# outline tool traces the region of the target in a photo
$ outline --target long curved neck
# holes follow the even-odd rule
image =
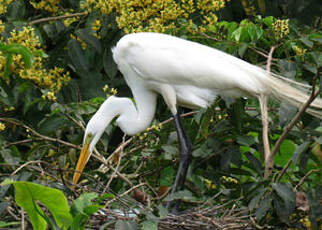
[[[144,88],[139,87],[137,88],[132,88],[131,86],[132,91],[135,101],[135,105],[130,99],[124,98],[120,98],[125,105],[123,106],[121,111],[119,112],[119,116],[116,121],[117,124],[125,134],[130,135],[134,135],[145,130],[151,123],[154,117],[155,112],[156,108],[156,101],[157,95],[154,93]]]

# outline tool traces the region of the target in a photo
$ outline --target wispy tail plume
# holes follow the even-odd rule
[[[299,108],[306,102],[310,99],[310,94],[304,90],[302,90],[292,86],[293,85],[295,85],[304,88],[302,87],[308,88],[308,86],[296,82],[288,79],[286,81],[281,77],[277,77],[273,74],[270,74],[267,86],[271,89],[270,90],[274,96],[281,100],[285,100],[291,104]],[[319,118],[322,118],[322,99],[320,98],[316,98],[310,105],[306,111],[307,112],[312,115]]]

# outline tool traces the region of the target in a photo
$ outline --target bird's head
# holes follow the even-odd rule
[[[113,98],[110,98],[103,103],[99,109],[87,124],[83,141],[83,146],[78,161],[73,178],[73,182],[75,185],[78,181],[82,173],[84,168],[92,153],[96,144],[102,135],[106,128],[117,114],[114,108],[113,103]]]

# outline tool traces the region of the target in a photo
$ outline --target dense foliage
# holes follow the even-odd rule
[[[146,229],[156,228],[157,224],[167,213],[164,207],[164,201],[180,198],[184,200],[179,208],[186,210],[195,207],[210,207],[215,204],[235,200],[229,207],[247,208],[255,227],[262,226],[274,226],[304,229],[318,229],[322,219],[321,201],[322,125],[321,120],[304,113],[289,132],[275,156],[275,165],[272,175],[264,179],[264,165],[261,116],[257,101],[252,99],[218,98],[210,108],[193,111],[182,109],[184,124],[193,143],[193,157],[185,189],[170,197],[167,192],[174,180],[179,159],[174,125],[168,119],[172,116],[163,101],[159,99],[156,117],[147,131],[133,137],[124,137],[120,130],[113,125],[107,129],[97,146],[97,150],[86,169],[80,186],[72,187],[71,179],[82,142],[84,126],[105,98],[113,94],[132,97],[130,92],[112,59],[111,48],[124,33],[147,31],[168,33],[217,48],[286,77],[311,85],[316,93],[322,86],[321,70],[322,62],[322,14],[318,10],[318,1],[297,0],[297,4],[291,4],[286,1],[242,0],[238,1],[220,0],[107,1],[97,0],[40,1],[2,0],[0,5],[0,177],[2,182],[10,176],[11,181],[6,180],[0,187],[0,228],[20,224],[22,208],[28,213],[27,222],[32,222],[35,229],[45,229],[47,224],[54,229],[56,224],[62,228],[83,229],[86,222],[91,227],[90,215],[105,207],[120,211],[125,209],[141,213],[135,218],[136,222],[125,222],[132,228],[136,225]],[[269,101],[269,137],[272,149],[298,111],[284,102]],[[103,218],[99,223],[102,227],[123,226],[115,219],[107,223]],[[54,202],[42,198],[47,196],[59,197]],[[69,213],[61,216],[60,211]]]

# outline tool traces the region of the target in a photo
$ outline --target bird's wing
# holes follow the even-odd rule
[[[128,63],[137,76],[145,80],[173,85],[192,85],[197,87],[215,89],[223,91],[232,91],[236,89],[254,94],[264,91],[265,89],[259,78],[254,75],[265,75],[263,70],[244,61],[218,50],[196,43],[165,35],[147,33],[146,36],[132,36],[123,46],[127,48],[124,49],[122,58]]]

